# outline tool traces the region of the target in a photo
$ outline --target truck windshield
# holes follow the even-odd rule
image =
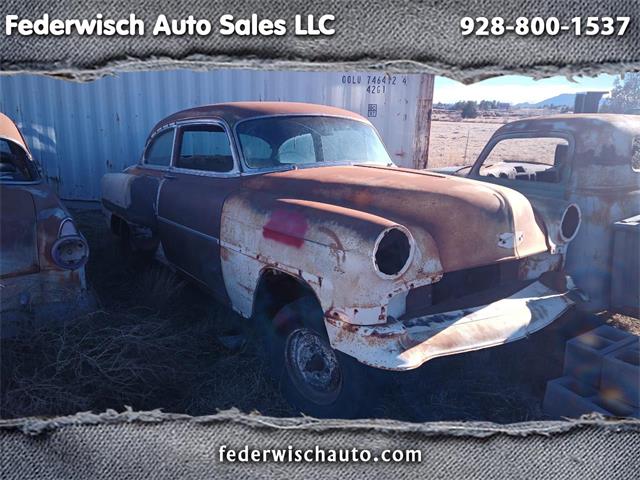
[[[37,169],[24,150],[20,146],[13,142],[5,139],[0,139],[0,181],[15,182],[26,182],[36,180],[38,177]]]
[[[365,163],[392,166],[392,162],[375,130],[369,125],[359,121],[334,117],[312,116],[285,116],[281,117],[268,117],[245,121],[238,125],[237,132],[243,157],[247,166],[256,169],[286,166],[306,166],[315,164],[346,163]]]

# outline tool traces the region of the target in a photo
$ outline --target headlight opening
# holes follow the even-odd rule
[[[374,252],[374,263],[377,271],[383,275],[389,277],[396,277],[405,272],[409,265],[413,252],[413,241],[407,232],[397,227],[391,227],[383,232],[378,238]]]

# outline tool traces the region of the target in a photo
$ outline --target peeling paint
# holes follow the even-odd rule
[[[378,368],[397,371],[414,369],[433,358],[461,353],[500,345],[521,339],[545,327],[558,318],[574,304],[567,293],[559,293],[537,281],[510,296],[489,304],[402,320],[379,326],[355,326],[347,324],[334,315],[325,316],[325,321],[331,343],[334,348],[350,355],[365,364]]]
[[[155,219],[146,220],[135,212],[150,210],[148,203],[157,198],[158,235],[165,251],[173,243],[171,262],[214,290],[222,283],[229,305],[244,317],[251,317],[260,278],[266,272],[283,272],[308,286],[318,300],[333,347],[370,365],[390,369],[413,369],[431,358],[506,343],[547,325],[573,304],[562,295],[538,283],[502,297],[426,317],[406,319],[408,295],[448,279],[459,282],[454,295],[465,296],[468,287],[465,275],[471,270],[491,267],[483,281],[491,291],[499,291],[500,276],[491,268],[551,252],[548,229],[539,222],[535,206],[520,193],[507,188],[439,174],[385,166],[328,163],[321,166],[267,169],[211,178],[141,165],[122,174],[107,174],[105,193],[119,198],[103,199],[104,206],[119,212],[128,223],[142,223],[153,231]],[[370,124],[359,115],[331,107],[283,102],[249,102],[211,105],[180,111],[158,122],[151,134],[184,122],[222,122],[230,133],[239,122],[252,118],[288,115],[317,115]],[[165,177],[150,194],[138,197],[128,191],[147,175]],[[553,261],[538,261],[535,267],[523,264],[520,278],[558,267]],[[434,339],[421,337],[427,321],[446,330]],[[203,265],[220,263],[220,272],[213,281],[202,274]],[[229,138],[234,154],[241,155],[234,134]],[[420,301],[431,302],[434,297],[427,295]],[[189,207],[178,210],[177,203]],[[247,169],[238,161],[238,168]]]

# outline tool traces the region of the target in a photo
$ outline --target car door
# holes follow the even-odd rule
[[[158,194],[160,185],[164,179],[164,176],[170,167],[173,151],[176,129],[170,126],[152,133],[147,143],[141,162],[131,171],[135,174],[135,178],[131,185],[131,202],[128,213],[128,219],[139,225],[148,226],[156,232],[157,228],[156,215]]]
[[[240,183],[239,168],[227,127],[220,121],[179,124],[176,136],[172,167],[165,173],[160,189],[158,204],[158,227],[165,256],[177,268],[205,285],[221,300],[228,301],[221,271],[220,246],[220,226],[222,209],[225,199],[238,188]]]

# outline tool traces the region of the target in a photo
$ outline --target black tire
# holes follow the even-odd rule
[[[322,312],[316,300],[307,296],[294,301],[284,306],[271,318],[257,319],[261,324],[260,332],[262,337],[263,351],[273,376],[283,395],[294,408],[310,416],[321,418],[346,418],[367,417],[374,406],[374,380],[375,370],[360,363],[352,357],[331,349],[324,324]]]

